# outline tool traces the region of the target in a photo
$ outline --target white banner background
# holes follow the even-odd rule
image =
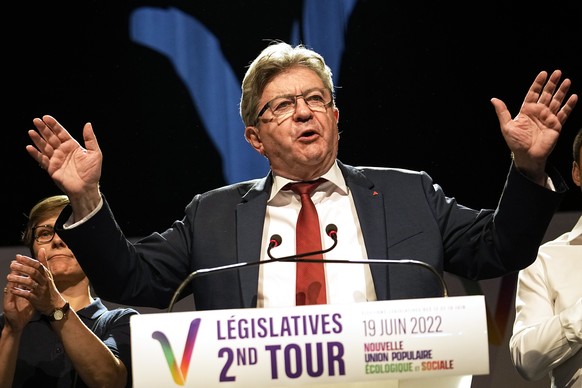
[[[195,312],[180,312],[136,315],[131,318],[134,387],[182,386],[191,387],[234,386],[238,387],[317,386],[352,383],[364,383],[393,380],[395,388],[400,380],[438,378],[449,376],[489,374],[488,346],[485,301],[483,296],[461,296],[455,297],[399,300],[339,305],[322,305],[285,308],[220,310]]]

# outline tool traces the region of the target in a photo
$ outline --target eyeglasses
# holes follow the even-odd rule
[[[32,228],[32,233],[36,241],[40,244],[45,244],[50,242],[53,240],[55,233],[53,225],[39,225]]]
[[[298,98],[303,98],[310,110],[316,112],[325,112],[332,102],[332,99],[326,89],[313,89],[302,94],[296,95],[289,95],[276,97],[265,104],[258,114],[256,119],[257,123],[263,114],[268,110],[272,113],[273,118],[277,118],[279,123],[286,119],[294,113],[296,108]]]

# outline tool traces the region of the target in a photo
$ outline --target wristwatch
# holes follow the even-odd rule
[[[69,302],[66,302],[64,306],[56,309],[49,315],[47,317],[49,321],[59,321],[63,319],[68,311],[70,307]]]

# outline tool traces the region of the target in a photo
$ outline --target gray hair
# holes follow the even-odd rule
[[[246,127],[256,125],[258,112],[260,108],[258,105],[265,87],[277,75],[293,67],[301,66],[309,69],[315,72],[323,82],[325,88],[328,89],[332,97],[332,106],[335,106],[334,88],[331,69],[327,66],[323,57],[318,53],[301,44],[294,47],[284,42],[279,41],[275,41],[265,48],[253,61],[250,65],[244,77],[241,88],[242,92],[240,104],[240,115]]]

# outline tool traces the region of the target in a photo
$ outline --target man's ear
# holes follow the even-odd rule
[[[572,173],[572,178],[575,184],[580,187],[582,186],[582,175],[581,177],[582,171],[582,166],[580,166],[577,162],[573,162]]]
[[[253,126],[249,126],[245,128],[245,138],[250,145],[258,152],[265,157],[263,144],[260,137],[259,130],[257,127]]]

